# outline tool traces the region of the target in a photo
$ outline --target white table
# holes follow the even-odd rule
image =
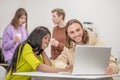
[[[101,75],[91,76],[78,76],[67,74],[69,75],[65,74],[53,73],[49,73],[35,72],[20,72],[18,73],[12,73],[15,75],[30,76],[33,76],[31,77],[35,80],[40,80],[40,79],[44,80],[42,79],[49,80],[51,79],[54,80],[52,79],[57,80],[55,79],[59,80],[57,79],[64,80],[76,80],[74,79],[79,80],[109,80],[105,78],[114,77],[118,77],[119,76],[120,78],[120,74],[110,75],[103,75],[99,76]]]

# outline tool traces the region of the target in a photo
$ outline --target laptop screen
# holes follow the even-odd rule
[[[74,64],[73,70],[73,74],[77,74],[76,75],[80,74],[84,74],[88,75],[93,74],[105,74],[105,69],[108,67],[109,63],[110,55],[111,51],[111,47],[106,47],[90,46],[83,46],[77,45],[75,49]]]

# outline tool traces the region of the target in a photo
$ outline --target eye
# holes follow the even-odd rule
[[[47,39],[46,35],[44,38],[45,39]]]
[[[47,37],[45,35],[44,40],[47,40]]]
[[[54,18],[57,16],[53,15],[53,19]]]
[[[44,40],[46,40],[50,41],[50,40],[47,35],[46,37],[45,35]]]
[[[79,28],[75,31],[79,32],[80,30],[80,28]]]
[[[74,32],[75,31],[70,31],[70,34],[73,34]]]
[[[50,43],[50,38],[48,40]]]

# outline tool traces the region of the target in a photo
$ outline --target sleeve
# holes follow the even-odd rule
[[[65,69],[65,68],[68,64],[68,58],[67,53],[68,55],[67,51],[68,53],[68,49],[66,49],[66,46],[63,51],[59,57],[54,61],[54,67],[57,68],[61,68]]]
[[[51,58],[54,60],[56,56],[55,51],[53,46],[51,46]]]
[[[62,43],[60,41],[57,47],[53,46],[51,46],[51,56],[53,60],[57,58],[58,56],[59,55],[60,55],[63,50],[64,46],[66,45]],[[56,35],[55,31],[56,33],[56,27],[54,27],[53,30],[52,34],[52,38],[55,38],[55,33]]]
[[[99,46],[105,46],[105,43],[101,40],[98,38],[97,34],[95,34],[95,33],[88,30],[87,30],[89,38],[89,40],[88,45]]]
[[[37,59],[34,54],[30,45],[28,44],[26,44],[23,49],[22,55],[26,62],[31,65],[31,66],[35,71],[38,65],[43,63],[42,59]]]
[[[10,30],[7,28],[6,28],[3,34],[2,41],[2,48],[6,49],[4,50],[12,48],[14,44],[14,42],[12,38],[12,35],[11,30]]]
[[[54,53],[56,53],[55,47],[53,46],[51,46],[51,57],[53,60],[58,56]],[[55,28],[54,26],[52,34],[52,39],[54,36],[54,34]]]
[[[62,53],[64,46],[65,45],[59,42],[58,47],[51,46],[51,55],[53,59],[57,59],[55,58],[58,57],[58,54],[59,56],[61,51]]]
[[[89,32],[90,40],[89,44],[96,46],[106,46],[104,42],[97,37],[97,35],[96,35],[91,32]],[[118,73],[119,69],[117,64],[115,60],[115,58],[111,53],[109,64],[109,66],[112,66],[113,70],[114,75],[115,74]]]

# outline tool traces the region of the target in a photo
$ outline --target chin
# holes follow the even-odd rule
[[[78,41],[74,41],[77,43],[80,43],[81,41],[82,40]]]

